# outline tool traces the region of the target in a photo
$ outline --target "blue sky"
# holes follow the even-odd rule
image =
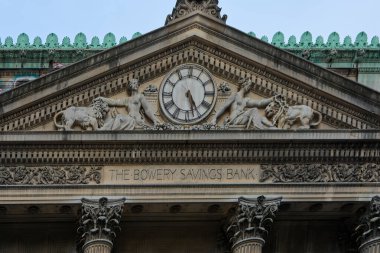
[[[1,15],[0,38],[3,43],[7,36],[11,36],[15,40],[19,34],[23,32],[27,33],[32,41],[35,36],[41,36],[44,42],[46,37],[51,32],[56,33],[61,42],[64,36],[69,36],[72,41],[77,33],[84,32],[87,36],[88,42],[95,35],[101,38],[108,32],[113,32],[118,39],[122,36],[129,38],[136,32],[146,33],[163,25],[167,14],[171,11],[177,0],[43,0],[0,0]],[[303,0],[220,0],[223,14],[228,14],[227,24],[245,32],[253,31],[260,37],[266,34],[270,39],[278,31],[282,31],[287,39],[291,35],[296,35],[297,39],[306,31],[311,31],[314,40],[319,35],[323,35],[326,39],[330,33],[336,31],[341,35],[341,41],[347,35],[353,36],[353,40],[359,32],[364,31],[369,35],[369,40],[375,35],[380,35],[380,0],[321,0],[317,1]]]

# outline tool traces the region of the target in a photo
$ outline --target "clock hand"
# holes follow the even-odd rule
[[[192,110],[192,112],[194,118],[193,106],[192,102],[192,98],[190,90],[189,89],[185,92],[187,93],[185,94],[188,99],[190,106],[191,112]]]
[[[188,94],[190,102],[192,113],[194,117],[194,110],[196,110],[196,105],[190,90],[188,90]]]

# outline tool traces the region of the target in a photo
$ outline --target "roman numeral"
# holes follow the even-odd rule
[[[202,101],[201,105],[205,107],[205,108],[209,108],[211,105],[211,104],[204,100],[205,101]]]
[[[169,80],[167,80],[167,83],[172,86],[174,87],[175,86],[174,83],[173,83]]]
[[[204,87],[208,85],[210,82],[211,84],[211,80],[209,80],[204,83],[203,84]]]
[[[163,96],[166,97],[172,97],[172,94],[174,93],[170,92],[163,92]]]
[[[193,69],[191,66],[188,70],[188,76],[191,77],[192,77],[193,73]]]
[[[168,110],[172,107],[174,106],[174,102],[175,101],[171,100],[169,101],[165,103],[164,102],[164,107]]]
[[[189,111],[186,111],[185,114],[185,121],[188,122],[190,121],[190,115]]]
[[[199,74],[196,78],[199,79],[203,72],[203,69],[202,69]]]
[[[212,91],[206,91],[205,94],[205,96],[214,96],[214,92]]]
[[[175,118],[178,118],[180,111],[180,110],[178,107],[173,114],[172,116]]]
[[[178,70],[177,73],[179,80],[182,80],[183,77],[180,70]]]

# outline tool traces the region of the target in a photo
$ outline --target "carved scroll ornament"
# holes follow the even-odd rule
[[[206,14],[214,17],[224,22],[226,22],[227,18],[227,14],[222,17],[221,16],[221,8],[218,6],[219,2],[218,0],[177,0],[176,6],[173,10],[172,14],[168,16],[165,24],[167,25],[168,24],[174,20],[180,18],[189,14],[196,11],[199,11]]]
[[[0,185],[57,185],[88,184],[92,182],[100,185],[101,177],[101,167],[88,167],[90,168],[79,166],[55,167],[48,166],[38,167],[31,167],[20,166],[16,167],[0,167]]]
[[[262,182],[270,181],[274,183],[290,183],[313,182],[380,182],[380,165],[371,163],[369,164],[295,164],[267,165],[261,165],[262,173],[260,180]]]

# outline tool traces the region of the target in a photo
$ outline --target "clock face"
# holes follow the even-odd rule
[[[196,65],[182,65],[170,73],[164,80],[160,88],[159,99],[161,108],[166,117],[174,123],[183,124],[194,124],[200,122],[211,113],[216,101],[216,86],[209,72],[200,66]]]

